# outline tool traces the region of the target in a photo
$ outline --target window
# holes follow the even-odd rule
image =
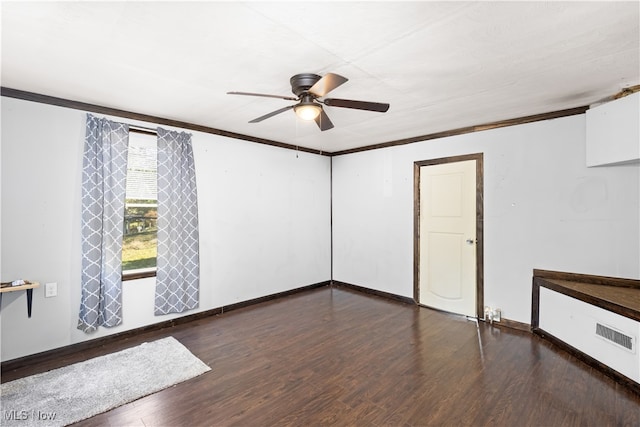
[[[157,137],[154,133],[138,131],[130,128],[129,139],[124,224],[123,236],[122,263],[123,279],[128,279],[151,276],[155,275],[157,252]]]

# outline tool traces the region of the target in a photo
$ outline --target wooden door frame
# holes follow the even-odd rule
[[[484,313],[484,276],[483,259],[484,261],[483,244],[484,240],[483,235],[483,153],[477,153],[465,155],[455,156],[419,161],[414,162],[414,302],[419,305],[420,241],[420,172],[421,167],[472,160],[476,161],[476,238],[477,242],[476,247],[476,316],[483,319]]]

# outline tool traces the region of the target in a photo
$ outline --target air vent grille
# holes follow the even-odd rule
[[[633,337],[624,334],[611,328],[596,322],[596,335],[604,338],[605,339],[625,348],[633,352]]]

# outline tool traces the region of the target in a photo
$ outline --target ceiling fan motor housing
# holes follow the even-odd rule
[[[309,73],[304,73],[295,75],[290,78],[290,83],[292,88],[292,92],[299,97],[304,93],[308,92],[309,89],[319,80],[320,80],[321,76],[315,74]]]

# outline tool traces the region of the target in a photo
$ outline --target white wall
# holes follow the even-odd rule
[[[1,185],[1,280],[5,281],[22,278],[38,282],[58,282],[58,297],[44,299],[43,287],[34,290],[32,319],[27,318],[25,292],[4,293],[1,314],[1,361],[7,360],[171,319],[179,315],[153,316],[154,278],[123,282],[123,324],[114,328],[101,328],[96,333],[86,334],[76,329],[80,295],[80,188],[85,112],[2,97],[1,159],[2,163]],[[330,158],[191,131],[193,136],[200,220],[201,298],[199,309],[183,313],[189,314],[330,280]],[[130,124],[134,121],[114,118]]]
[[[480,152],[484,153],[484,304],[501,309],[505,318],[530,324],[532,272],[533,268],[640,279],[640,164],[587,169],[585,158],[585,114],[558,119],[509,127],[341,156],[333,157],[333,279],[408,297],[413,297],[413,162],[417,161]]]
[[[640,165],[585,168],[585,117],[581,115],[341,156],[333,157],[333,199],[334,279],[408,297],[413,295],[413,161],[484,152],[485,304],[502,309],[505,318],[528,323],[530,318],[532,268],[640,279]],[[2,97],[1,161],[2,171],[0,274],[3,282],[17,278],[58,283],[58,297],[44,299],[43,288],[35,289],[32,319],[27,318],[25,293],[4,294],[0,318],[2,338],[1,361],[7,360],[167,320],[178,315],[153,316],[154,278],[124,282],[124,324],[88,335],[76,330],[80,293],[80,184],[85,112]],[[330,279],[330,158],[271,147],[192,131],[198,183],[201,238],[201,305],[189,314],[321,282]]]

